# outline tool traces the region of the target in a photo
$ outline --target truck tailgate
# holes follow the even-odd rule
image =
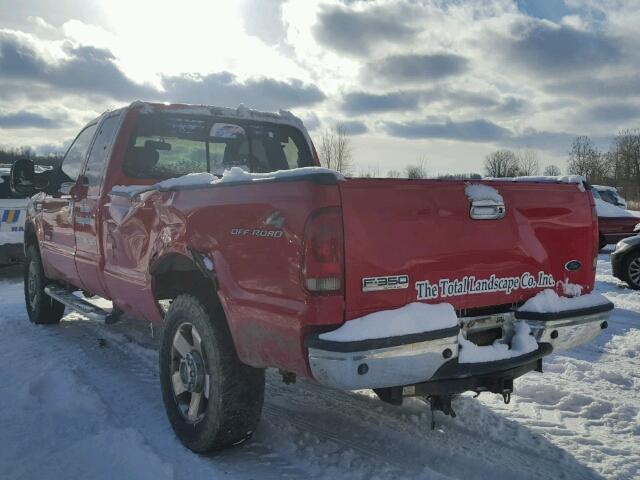
[[[494,182],[477,182],[493,187],[502,196],[506,210],[503,219],[472,219],[470,213],[471,202],[465,193],[466,181],[383,179],[352,179],[340,184],[344,223],[346,319],[352,319],[377,310],[396,308],[417,300],[433,303],[450,302],[458,311],[519,304],[545,288],[562,289],[561,281],[581,285],[585,294],[593,288],[597,235],[597,224],[591,194],[574,184]]]

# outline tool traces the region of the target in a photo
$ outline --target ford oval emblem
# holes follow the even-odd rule
[[[580,261],[576,260],[571,260],[565,264],[565,268],[567,271],[571,271],[571,272],[579,270],[581,268],[582,264]]]

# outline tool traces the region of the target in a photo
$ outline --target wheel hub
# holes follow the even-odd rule
[[[197,350],[188,353],[180,360],[179,371],[181,380],[186,390],[192,393],[199,393],[203,392],[205,372],[203,359]]]

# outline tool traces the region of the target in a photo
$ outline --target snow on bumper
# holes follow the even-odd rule
[[[544,290],[528,301],[515,312],[515,318],[526,321],[538,343],[550,343],[555,351],[561,351],[570,349],[588,342],[597,336],[603,328],[607,328],[610,314],[614,307],[602,294],[594,293],[571,298],[559,297],[553,290]]]
[[[590,341],[605,327],[613,305],[605,299],[586,306],[577,296],[575,300],[567,298],[563,310],[554,312],[534,312],[521,310],[481,318],[491,328],[498,326],[503,329],[503,338],[495,341],[492,345],[482,346],[473,345],[473,355],[460,355],[466,344],[468,350],[470,344],[464,337],[469,321],[478,322],[480,317],[460,319],[460,325],[419,333],[366,340],[346,341],[323,340],[322,335],[310,335],[305,343],[309,353],[309,363],[314,378],[322,384],[348,390],[411,385],[440,380],[496,374],[527,364],[533,369],[534,362],[551,352],[572,348]],[[523,341],[521,334],[530,331],[535,343]]]

